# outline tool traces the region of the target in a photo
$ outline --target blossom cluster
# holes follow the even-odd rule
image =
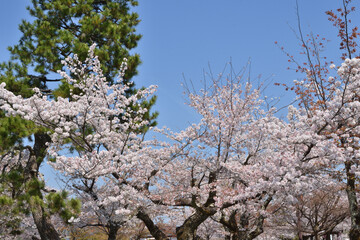
[[[83,213],[73,222],[80,225],[90,223],[89,219],[99,218],[96,221],[126,224],[141,210],[145,209],[155,216],[167,216],[175,221],[184,221],[197,214],[205,216],[203,222],[211,216],[223,222],[234,212],[245,213],[255,226],[269,214],[267,208],[270,202],[274,205],[296,201],[296,197],[305,192],[312,192],[315,187],[314,182],[320,182],[325,186],[333,181],[328,167],[336,166],[349,160],[358,161],[360,154],[359,138],[360,134],[360,59],[346,60],[338,70],[339,75],[346,82],[337,86],[336,94],[327,104],[327,109],[317,109],[311,116],[302,108],[289,107],[287,121],[276,117],[274,108],[266,109],[261,98],[261,91],[239,79],[227,79],[223,82],[215,81],[206,89],[197,93],[189,94],[190,105],[201,116],[201,120],[182,131],[174,133],[165,129],[157,130],[168,138],[168,142],[153,140],[145,141],[140,130],[149,123],[144,117],[148,110],[141,104],[155,92],[155,86],[139,90],[133,95],[125,94],[130,87],[121,81],[127,66],[124,62],[117,83],[109,84],[103,74],[98,59],[94,54],[95,44],[89,49],[89,56],[83,64],[76,55],[63,60],[69,71],[59,71],[71,89],[69,97],[50,99],[38,89],[34,89],[35,94],[29,98],[18,97],[6,89],[5,83],[0,83],[0,108],[9,115],[19,115],[47,129],[52,141],[48,143],[48,157],[55,160],[51,165],[72,181],[71,189],[83,199]],[[179,214],[178,208],[182,208],[186,214]],[[340,147],[338,142],[342,139],[346,139]],[[360,172],[354,165],[353,172]]]

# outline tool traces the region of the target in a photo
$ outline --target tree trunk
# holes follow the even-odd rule
[[[60,236],[51,222],[50,218],[50,214],[40,205],[39,198],[42,202],[43,197],[39,188],[38,191],[38,195],[30,197],[29,203],[33,218],[38,231],[42,240],[60,240]],[[37,133],[35,135],[35,141],[33,149],[29,150],[31,151],[29,159],[27,163],[26,169],[24,173],[24,177],[26,182],[27,183],[33,180],[38,180],[38,174],[39,168],[45,156],[45,152],[47,147],[46,143],[50,141],[50,138],[47,134]]]
[[[193,240],[198,239],[200,238],[196,236],[196,231],[199,225],[205,221],[209,216],[214,215],[212,214],[207,214],[198,210],[197,209],[193,215],[192,215],[187,219],[185,221],[181,227],[176,228],[176,232],[177,238],[179,240]]]
[[[60,240],[60,237],[50,220],[50,217],[45,213],[43,208],[37,203],[33,203],[35,204],[31,204],[31,209],[33,218],[38,231],[40,236],[42,240]]]
[[[351,227],[349,232],[349,236],[350,240],[359,240],[360,238],[360,214],[358,205],[357,200],[355,188],[355,174],[351,172],[351,166],[352,166],[351,162],[347,162],[346,161],[345,166],[347,177],[347,183],[346,190],[348,198],[349,206],[351,221]]]
[[[314,235],[315,240],[320,240],[319,233],[317,232],[315,232]]]
[[[110,224],[108,236],[108,240],[116,240],[117,233],[119,229],[120,228],[116,225]]]
[[[234,240],[250,240],[254,239],[258,236],[263,232],[263,226],[264,218],[261,214],[256,220],[256,227],[254,230],[250,232],[247,228],[247,227],[249,223],[249,215],[245,214],[245,213],[241,215],[239,226],[238,225],[236,218],[236,211],[234,211],[230,216],[229,221],[224,218],[222,218],[219,222],[226,226],[227,229],[232,237],[231,239]],[[239,230],[241,229],[246,229],[244,230]]]
[[[142,220],[148,229],[151,235],[157,240],[168,240],[168,239],[164,232],[159,229],[154,223],[149,216],[143,209],[139,209],[139,210],[136,216],[141,220]]]

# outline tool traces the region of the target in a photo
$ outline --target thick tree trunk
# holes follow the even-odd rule
[[[214,198],[216,197],[216,190],[214,187],[209,193],[207,200],[202,207],[197,207],[195,201],[196,197],[192,197],[193,206],[196,210],[195,213],[185,220],[182,226],[176,228],[176,234],[178,240],[190,240],[201,239],[196,235],[196,231],[200,224],[201,224],[209,217],[215,214],[217,210],[213,207],[211,207],[215,202]],[[210,172],[209,177],[208,184],[214,184],[217,179],[217,172]]]
[[[168,239],[164,232],[159,229],[154,223],[149,216],[143,209],[139,209],[139,210],[136,216],[141,220],[142,220],[148,229],[151,235],[157,240],[168,240]]]
[[[259,216],[256,220],[256,228],[252,231],[251,232],[246,228],[249,224],[249,217],[250,216],[245,213],[241,214],[240,221],[241,222],[237,223],[237,217],[236,219],[237,212],[233,211],[230,216],[228,220],[226,220],[223,216],[220,220],[220,223],[224,225],[229,232],[232,240],[250,240],[254,239],[258,236],[263,232],[263,223],[265,218],[263,216]]]
[[[38,190],[38,196],[31,196],[29,203],[33,218],[38,231],[42,240],[60,240],[60,236],[51,222],[50,216],[37,200],[36,197],[42,199],[42,195],[40,189],[36,189]],[[24,177],[26,182],[27,183],[34,180],[38,180],[38,174],[39,168],[45,156],[45,152],[47,147],[46,143],[50,141],[50,137],[46,134],[41,134],[37,133],[35,136],[35,141],[33,149],[31,149],[30,157],[27,164],[26,169],[24,173]]]
[[[50,220],[49,216],[45,213],[43,208],[37,203],[33,204],[31,204],[31,209],[33,218],[38,231],[40,236],[42,240],[60,240],[60,237]]]
[[[351,226],[350,230],[349,235],[350,240],[359,240],[360,238],[360,215],[359,208],[356,195],[355,186],[355,174],[351,172],[351,162],[346,162],[345,165],[347,177],[347,183],[346,190],[348,198],[350,214],[351,222]]]
[[[318,232],[315,232],[314,235],[315,240],[320,240],[320,237]]]
[[[116,240],[117,233],[119,229],[120,228],[116,225],[114,225],[110,224],[108,236],[108,240]]]
[[[199,225],[205,221],[209,216],[213,215],[212,213],[208,214],[204,212],[198,210],[197,209],[193,215],[192,215],[187,219],[185,221],[181,227],[176,228],[176,232],[177,238],[179,240],[192,240],[199,239],[196,235],[196,231]]]

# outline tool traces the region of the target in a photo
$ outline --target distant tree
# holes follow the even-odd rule
[[[343,222],[347,218],[349,217],[349,213],[347,200],[342,188],[330,185],[322,189],[317,189],[312,192],[297,196],[296,201],[291,204],[285,204],[285,202],[273,216],[269,218],[273,220],[271,224],[276,230],[276,225],[279,225],[288,229],[292,229],[292,232],[297,234],[298,238],[303,240],[303,236],[311,236],[318,240],[321,236],[325,236],[331,234],[337,225]]]

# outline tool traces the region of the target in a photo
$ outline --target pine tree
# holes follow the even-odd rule
[[[131,86],[125,94],[132,95],[137,91],[130,81],[133,76],[137,74],[137,67],[141,62],[138,54],[130,54],[131,50],[136,47],[141,35],[137,33],[135,28],[140,21],[137,13],[133,12],[132,8],[138,5],[138,1],[132,0],[32,0],[32,6],[27,8],[34,20],[31,22],[23,20],[19,27],[23,35],[17,44],[8,48],[12,59],[0,65],[0,82],[6,82],[7,88],[14,93],[26,97],[32,96],[32,87],[37,87],[43,92],[48,93],[50,97],[67,97],[74,87],[68,84],[60,78],[54,77],[58,70],[64,70],[62,62],[69,56],[77,54],[81,62],[86,58],[90,45],[97,43],[95,54],[99,57],[104,75],[112,85],[124,58],[126,58],[128,67],[123,81]],[[27,159],[8,165],[0,161],[1,170],[0,187],[4,189],[0,195],[8,199],[10,189],[17,185],[19,194],[9,195],[16,199],[15,203],[21,203],[21,210],[15,212],[27,214],[31,212],[41,238],[46,239],[61,239],[50,220],[51,214],[59,213],[66,221],[76,213],[78,206],[73,200],[66,200],[66,194],[59,193],[56,197],[52,192],[50,197],[44,195],[45,186],[41,179],[39,169],[46,156],[46,143],[50,140],[45,129],[36,127],[32,122],[23,120],[17,117],[6,117],[4,112],[0,112],[0,156],[16,155],[17,159],[20,153],[27,152]],[[148,127],[156,124],[155,119],[158,113],[148,114],[144,116],[150,123],[141,130],[146,133]],[[10,186],[8,183],[9,174],[22,176]],[[33,147],[24,146],[23,141],[25,137],[35,140]],[[154,97],[143,104],[149,110],[157,98]],[[55,199],[64,205],[67,201],[71,203],[69,207],[53,208],[59,204],[54,203]],[[49,86],[53,82],[58,83],[56,88]],[[4,201],[3,205],[7,204],[14,201]]]

